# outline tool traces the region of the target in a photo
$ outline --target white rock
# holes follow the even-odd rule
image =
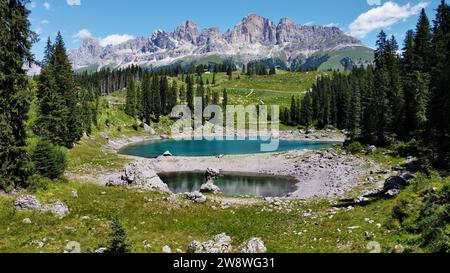
[[[172,253],[172,251],[170,247],[166,245],[166,247],[165,245],[162,249],[162,252],[167,254]]]

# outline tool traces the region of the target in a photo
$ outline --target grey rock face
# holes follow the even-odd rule
[[[167,184],[162,181],[154,170],[149,167],[145,162],[133,162],[126,166],[123,174],[120,181],[110,181],[106,186],[121,186],[121,185],[137,189],[149,191],[157,191],[165,193],[171,193],[171,192]]]
[[[161,30],[155,30],[150,38],[138,37],[117,45],[103,45],[97,40],[93,38],[86,39],[80,48],[67,52],[75,70],[95,65],[97,69],[107,66],[126,67],[132,64],[160,66],[173,63],[183,58],[193,56],[198,57],[213,53],[225,57],[239,55],[243,62],[282,56],[286,56],[289,63],[293,62],[297,57],[311,55],[316,52],[351,46],[362,46],[360,41],[347,35],[338,28],[332,27],[300,25],[287,18],[281,19],[278,25],[266,18],[253,14],[243,18],[239,24],[222,34],[218,28],[210,28],[199,31],[197,25],[189,20],[180,25],[172,32]]]
[[[198,192],[194,192],[190,193],[187,193],[186,196],[187,199],[193,201],[197,203],[205,203],[207,199],[202,193]]]
[[[261,239],[257,238],[253,238],[247,242],[243,243],[238,249],[237,252],[240,253],[245,253],[256,254],[265,253],[267,252],[267,248],[265,247],[264,243]]]
[[[34,196],[26,195],[28,196],[23,196],[18,198],[14,203],[14,207],[19,210],[27,210],[43,212],[50,212],[58,215],[62,218],[66,216],[70,213],[69,208],[64,203],[60,201],[56,201],[55,203],[46,205],[42,205]]]

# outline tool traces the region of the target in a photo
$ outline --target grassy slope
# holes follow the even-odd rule
[[[324,74],[321,72],[314,72],[290,73],[279,71],[277,75],[271,76],[259,76],[249,77],[245,75],[240,75],[236,72],[231,81],[221,75],[219,77],[218,84],[215,90],[221,90],[225,88],[228,90],[230,103],[240,105],[258,104],[273,105],[280,105],[280,107],[286,107],[290,106],[292,96],[302,96],[304,92],[310,89],[315,81],[318,75]],[[238,74],[241,77],[238,80]]]

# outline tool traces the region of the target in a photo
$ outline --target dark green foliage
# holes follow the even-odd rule
[[[112,230],[110,234],[110,238],[108,243],[106,249],[105,253],[118,254],[128,253],[131,252],[131,246],[130,246],[124,229],[120,221],[116,216],[111,223],[111,228]]]
[[[186,98],[188,107],[193,111],[194,107],[194,79],[192,75],[187,75],[186,80],[187,89],[186,92]]]
[[[355,154],[361,153],[364,149],[364,146],[359,142],[358,141],[354,141],[348,145],[347,149],[350,153]]]
[[[131,87],[127,88],[126,99],[125,111],[128,115],[132,117],[136,117],[138,113],[138,91],[134,82],[135,81],[131,81],[130,86]]]
[[[450,93],[449,91],[450,81],[450,7],[443,0],[437,10],[436,18],[434,22],[433,31],[431,62],[434,65],[431,67],[430,88],[430,104],[428,108],[428,114],[427,135],[425,140],[432,150],[430,158],[434,165],[442,169],[450,170]]]
[[[65,170],[67,163],[66,156],[64,152],[58,147],[52,144],[51,141],[44,139],[39,139],[38,143],[33,148],[31,152],[31,159],[33,163],[34,167],[34,172],[42,176],[47,178],[54,179],[58,178],[62,176]]]
[[[40,190],[44,190],[43,191],[47,190],[51,182],[51,180],[50,179],[37,174],[35,174],[28,177],[26,188],[27,186],[27,190],[31,191],[32,192],[36,192]]]
[[[450,253],[450,232],[449,228],[450,224],[450,182],[447,180],[442,190],[435,193],[429,193],[425,199],[425,203],[420,210],[420,214],[415,224],[417,225],[417,231],[421,236],[421,245],[429,251],[433,253]]]
[[[98,93],[91,87],[81,87],[76,83],[73,72],[66,53],[64,42],[59,32],[54,45],[48,38],[41,74],[38,78],[38,90],[37,94],[38,102],[38,116],[33,128],[36,135],[48,139],[54,144],[71,148],[76,142],[80,140],[84,133],[89,135],[92,131],[92,124],[97,124]]]
[[[30,90],[25,72],[23,69],[24,64],[31,64],[33,57],[30,50],[32,45],[35,40],[35,35],[30,29],[30,23],[28,19],[29,12],[25,6],[30,1],[18,0],[0,1],[0,103],[1,107],[0,116],[0,188],[8,190],[16,186],[24,186],[28,175],[27,167],[26,142],[27,134],[26,136],[25,122],[28,118],[28,114],[30,97]]]

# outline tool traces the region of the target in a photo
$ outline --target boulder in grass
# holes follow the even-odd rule
[[[247,242],[243,243],[238,249],[237,252],[240,253],[258,254],[262,254],[267,252],[267,248],[266,248],[264,243],[261,239],[257,238],[252,238]]]

